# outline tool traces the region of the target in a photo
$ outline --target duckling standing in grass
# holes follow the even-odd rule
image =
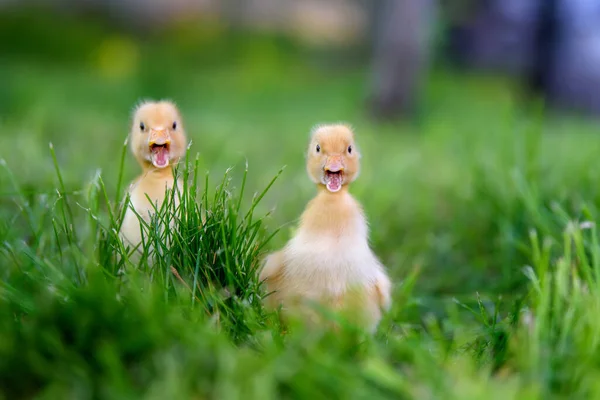
[[[284,314],[308,300],[337,311],[345,311],[347,315],[372,332],[376,329],[384,310],[388,309],[391,303],[391,284],[384,267],[369,247],[367,222],[360,204],[348,193],[348,185],[358,177],[360,155],[355,145],[353,131],[347,125],[336,124],[317,126],[312,132],[307,157],[307,170],[310,177],[317,185],[318,193],[309,203],[304,211],[296,234],[283,249],[267,256],[260,278],[264,283],[269,294],[265,300],[268,306],[281,306]]]
[[[187,143],[180,113],[176,106],[169,101],[150,101],[139,104],[135,110],[129,139],[133,153],[142,168],[143,172],[131,185],[129,190],[131,204],[128,206],[120,232],[121,236],[126,240],[131,247],[137,247],[141,251],[141,225],[136,213],[140,215],[145,221],[150,222],[151,214],[160,208],[165,199],[166,189],[173,189],[175,182],[173,171],[173,167],[185,154]],[[177,182],[178,186],[181,190],[181,182]]]

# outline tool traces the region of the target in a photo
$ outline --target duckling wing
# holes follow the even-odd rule
[[[391,283],[388,277],[384,273],[380,273],[377,277],[375,283],[375,292],[374,292],[376,300],[380,308],[384,310],[388,310],[391,306]]]
[[[259,274],[259,280],[264,283],[266,289],[267,295],[265,299],[265,305],[270,308],[272,307],[276,307],[279,301],[279,297],[278,293],[283,275],[284,269],[284,255],[282,251],[278,251],[270,254],[266,257],[264,265]]]
[[[269,281],[274,279],[282,273],[284,256],[282,251],[278,251],[270,254],[265,258],[264,266],[260,272],[259,277],[259,281]]]

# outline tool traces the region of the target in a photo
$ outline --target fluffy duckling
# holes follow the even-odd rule
[[[312,131],[307,156],[307,171],[312,181],[317,185],[318,193],[309,203],[303,213],[296,234],[283,249],[267,256],[260,277],[270,294],[265,299],[268,307],[281,306],[284,314],[295,308],[307,316],[312,314],[301,305],[308,300],[337,311],[344,311],[370,332],[375,330],[384,311],[390,307],[391,283],[383,266],[369,247],[367,222],[361,206],[348,191],[348,185],[358,177],[360,155],[355,144],[353,131],[347,125],[336,124],[318,126]]]
[[[145,220],[149,222],[155,206],[159,210],[164,200],[167,189],[172,189],[175,184],[173,172],[173,167],[185,154],[187,141],[180,113],[176,106],[168,101],[146,101],[137,106],[134,112],[132,125],[129,138],[131,150],[144,171],[131,185],[129,189],[131,205],[127,209],[120,233],[131,247],[137,247],[141,242],[141,225],[137,216],[130,207]],[[180,189],[182,182],[176,182]]]

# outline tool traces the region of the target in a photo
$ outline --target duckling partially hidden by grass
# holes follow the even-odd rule
[[[125,244],[131,247],[137,247],[141,252],[141,224],[136,213],[148,222],[155,211],[160,209],[167,193],[167,189],[172,190],[175,184],[173,172],[173,167],[185,153],[187,144],[186,137],[180,113],[176,106],[168,101],[149,101],[140,104],[135,110],[129,139],[132,151],[142,168],[143,172],[131,185],[129,191],[131,204],[128,206],[120,232],[121,237],[126,240]],[[176,182],[180,189],[182,182]]]
[[[268,306],[275,307],[281,304],[284,316],[295,310],[314,321],[316,315],[304,307],[307,300],[345,314],[352,320],[372,332],[376,329],[384,311],[390,307],[391,284],[383,266],[369,247],[367,223],[360,204],[348,193],[348,185],[358,177],[360,155],[354,143],[354,135],[351,129],[344,125],[322,125],[313,130],[307,156],[307,170],[310,177],[317,185],[318,193],[309,203],[304,211],[296,234],[283,249],[268,256],[260,275],[269,293],[265,300]]]

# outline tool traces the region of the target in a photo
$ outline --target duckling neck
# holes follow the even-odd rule
[[[166,189],[171,189],[175,184],[175,180],[173,174],[173,169],[169,167],[160,169],[152,167],[147,167],[139,178],[135,182],[131,190],[134,197],[140,198],[142,202],[146,202],[146,195],[153,202],[157,201],[162,202],[165,197]]]
[[[318,193],[308,205],[302,216],[300,228],[313,233],[330,233],[338,236],[353,232],[358,227],[364,225],[364,218],[361,206],[356,201],[348,191],[348,186],[344,185],[338,192],[333,193],[328,191],[323,185],[319,185],[318,189]]]
[[[142,179],[149,180],[173,180],[173,167],[171,166],[164,168],[157,168],[152,165],[144,165],[143,170]]]

